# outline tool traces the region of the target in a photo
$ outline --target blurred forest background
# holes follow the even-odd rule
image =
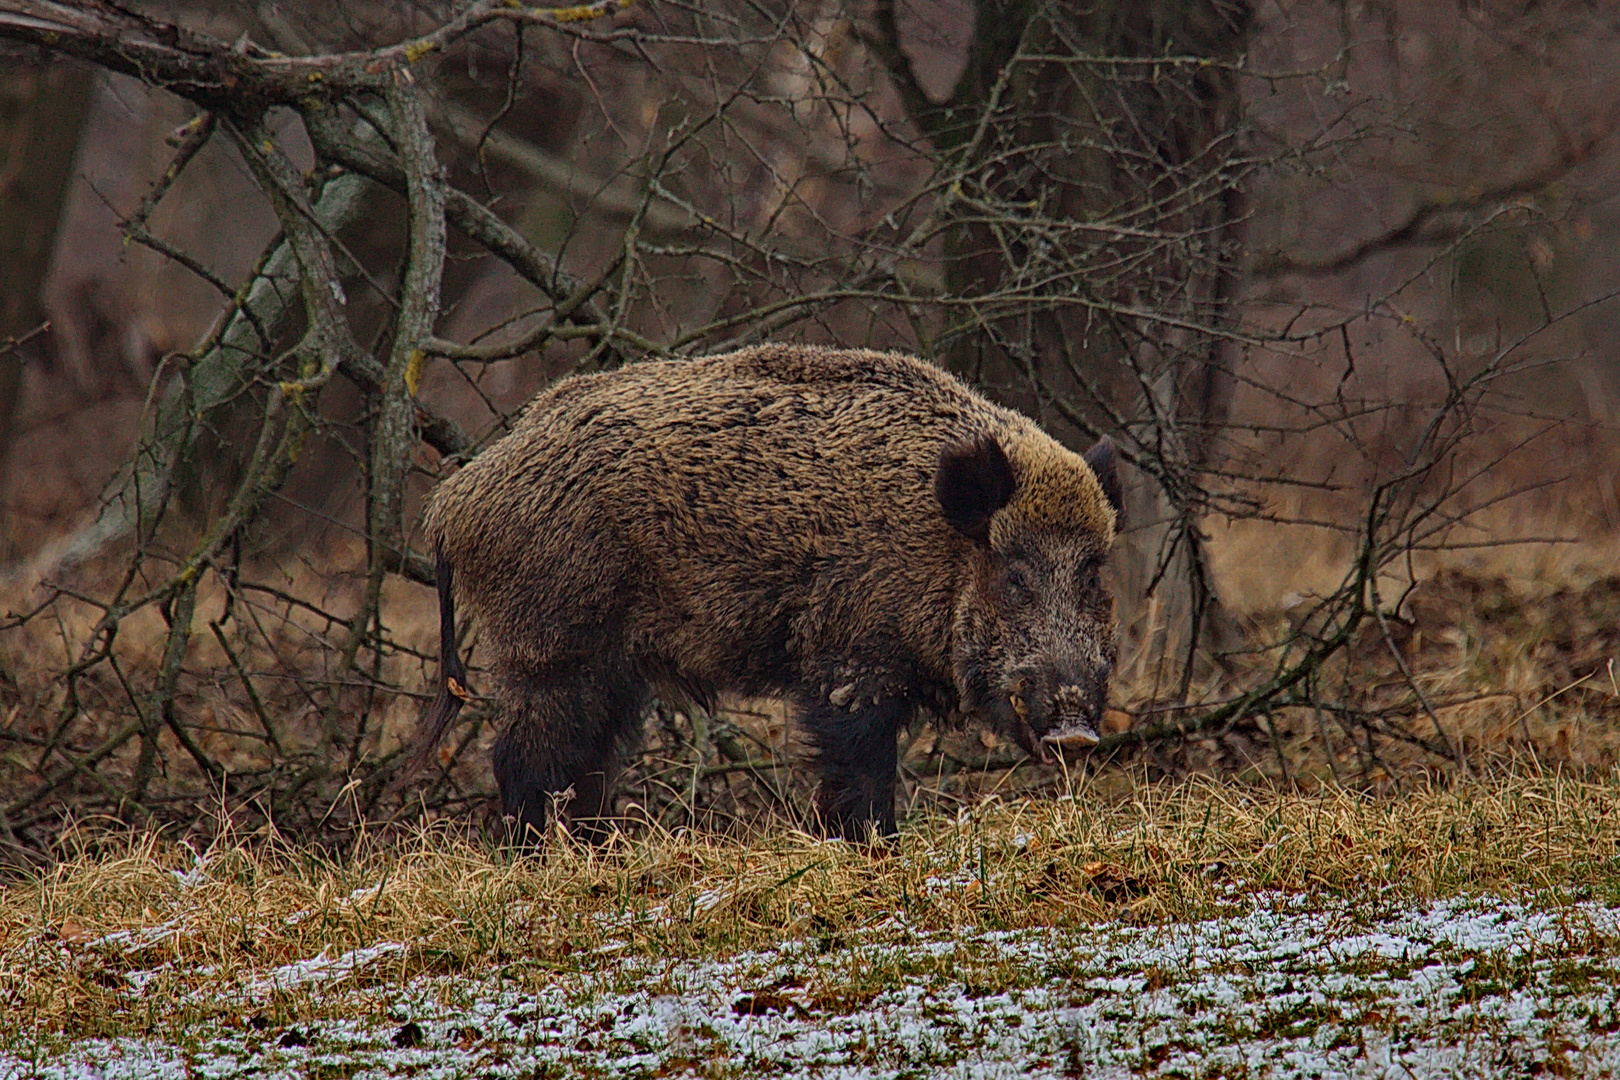
[[[474,702],[429,775],[394,783],[435,671],[437,613],[415,524],[430,485],[498,436],[529,395],[564,373],[784,339],[908,350],[958,372],[1076,447],[1112,433],[1129,463],[1128,523],[1115,568],[1123,651],[1104,747],[1069,769],[1096,779],[1205,772],[1257,782],[1392,789],[1509,768],[1609,770],[1620,746],[1617,412],[1620,408],[1620,13],[1598,0],[1087,0],[614,0],[564,9],[416,0],[0,3],[0,847],[7,862],[46,859],[66,822],[104,817],[207,833],[225,823],[340,843],[364,826],[488,813],[488,712]],[[744,701],[710,717],[659,706],[619,804],[630,821],[736,829],[805,822],[807,792],[778,706]],[[1073,783],[981,732],[910,732],[902,811]]]

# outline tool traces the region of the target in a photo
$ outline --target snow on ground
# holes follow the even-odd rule
[[[1227,917],[1186,924],[913,934],[890,924],[867,939],[794,941],[776,949],[703,962],[610,952],[590,972],[553,972],[523,964],[486,976],[440,976],[362,987],[340,977],[376,959],[356,954],[277,973],[322,982],[317,1019],[279,1030],[254,1019],[252,997],[243,997],[241,1022],[159,1038],[83,1041],[66,1046],[29,1046],[18,1034],[0,1036],[0,1080],[34,1077],[382,1077],[792,1075],[812,1077],[1301,1076],[1319,1077],[1612,1076],[1619,1072],[1620,909],[1582,903],[1539,909],[1488,897],[1410,906],[1272,896]],[[402,947],[383,942],[379,958]]]
[[[290,989],[305,983],[347,978],[389,956],[408,951],[408,947],[402,943],[384,942],[366,948],[347,952],[336,958],[330,958],[325,950],[314,958],[279,967],[248,986],[242,995],[249,999],[266,998],[278,990]]]

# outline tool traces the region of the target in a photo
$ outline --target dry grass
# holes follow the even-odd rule
[[[289,1024],[315,1006],[300,988],[263,996],[266,977],[285,964],[391,944],[358,978],[396,983],[420,974],[522,970],[531,978],[601,967],[610,940],[636,956],[706,958],[798,939],[834,944],[858,933],[863,942],[962,928],[1076,927],[1104,920],[1146,922],[1203,918],[1231,910],[1259,891],[1384,900],[1485,892],[1620,900],[1620,776],[1585,781],[1547,775],[1505,777],[1446,790],[1416,790],[1399,799],[1375,799],[1339,790],[1306,795],[1202,783],[1139,785],[1113,801],[1082,785],[1058,801],[988,802],[953,819],[934,815],[911,823],[892,847],[876,851],[782,831],[750,844],[703,832],[660,833],[590,851],[556,835],[538,858],[511,858],[438,831],[386,845],[361,838],[342,862],[267,835],[222,837],[204,852],[156,839],[80,828],[69,839],[80,846],[41,876],[0,887],[0,1006],[32,1031],[73,1038],[243,1019],[244,1003],[258,995],[266,1023]]]

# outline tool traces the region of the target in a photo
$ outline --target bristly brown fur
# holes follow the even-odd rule
[[[660,689],[705,702],[722,693],[789,696],[821,752],[824,812],[835,832],[892,827],[893,733],[920,708],[947,719],[964,713],[1012,726],[1003,701],[1016,681],[1019,704],[1072,700],[1097,709],[1112,657],[1111,604],[1094,574],[1113,538],[1116,511],[1092,467],[1020,415],[991,404],[949,375],[915,358],[867,351],[772,345],[694,360],[657,362],[564,380],[537,397],[510,434],[438,488],[427,514],[427,531],[442,559],[441,608],[450,612],[449,566],[487,630],[504,727],[495,764],[508,812],[534,827],[554,794],[573,788],[572,816],[588,819],[606,812],[615,754],[636,739],[645,703]],[[446,675],[423,733],[435,740],[460,707],[449,688],[462,682],[450,620],[441,649]],[[1015,563],[1040,578],[1049,609],[1036,617],[1015,615],[1002,578]],[[941,507],[946,497],[989,513],[970,536]],[[950,445],[991,456],[944,476],[941,453]]]

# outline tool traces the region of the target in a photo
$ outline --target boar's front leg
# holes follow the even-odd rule
[[[624,748],[638,737],[648,694],[646,687],[628,675],[581,666],[562,672],[533,672],[517,668],[501,669],[500,708],[506,724],[494,747],[493,764],[512,843],[529,847],[543,835],[550,807],[556,795],[573,791],[563,813],[574,833],[594,842],[604,839],[611,827],[612,784]]]
[[[896,834],[895,793],[898,730],[910,720],[911,704],[901,697],[885,697],[863,703],[830,701],[819,696],[813,700],[800,699],[800,722],[815,750],[820,783],[817,805],[822,824],[828,835],[858,841]]]

